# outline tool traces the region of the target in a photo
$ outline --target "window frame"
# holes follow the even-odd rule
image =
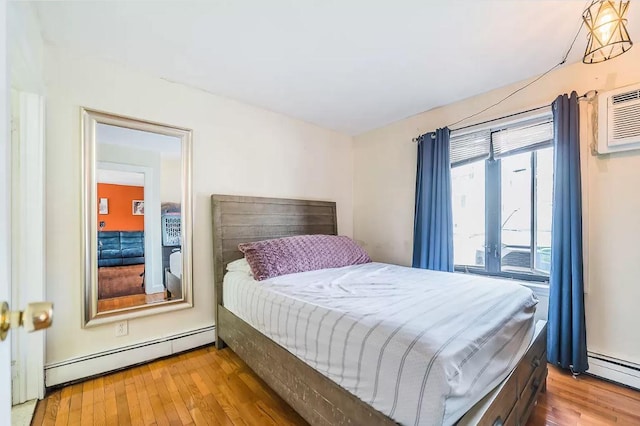
[[[493,134],[506,128],[504,126],[495,130],[491,130],[489,139],[491,144],[489,158],[477,160],[485,162],[485,245],[484,266],[454,264],[454,271],[459,272],[540,283],[549,285],[549,274],[536,268],[535,262],[537,250],[537,217],[538,209],[537,202],[538,184],[537,180],[538,150],[553,147],[553,140],[543,144],[535,144],[523,149],[518,149],[503,155],[497,159],[493,157]],[[502,271],[502,246],[501,242],[502,220],[501,214],[502,202],[502,158],[530,152],[531,181],[530,186],[531,207],[530,242],[529,248],[530,254],[531,272]],[[465,161],[455,164],[452,168],[465,165],[476,161]]]

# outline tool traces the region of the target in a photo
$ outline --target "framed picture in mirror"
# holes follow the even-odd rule
[[[100,198],[99,205],[99,214],[104,215],[108,214],[109,213],[108,204],[108,198]]]
[[[132,214],[135,215],[144,215],[144,201],[142,200],[133,200],[132,203]]]

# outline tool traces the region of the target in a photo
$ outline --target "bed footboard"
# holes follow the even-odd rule
[[[510,376],[471,409],[458,423],[459,426],[485,425],[492,426],[506,426],[525,425],[528,419],[540,393],[546,389],[546,380],[548,371],[546,359],[546,340],[547,330],[546,321],[537,321],[533,340],[527,351]]]
[[[259,376],[294,409],[312,425],[352,425],[365,424],[388,425],[396,424],[392,419],[377,411],[306,364],[222,306],[218,306],[218,316],[220,323],[218,330],[218,339],[222,339]],[[484,426],[525,425],[539,395],[545,388],[547,375],[546,352],[546,321],[538,321],[533,342],[510,376],[471,409],[457,424],[461,426],[480,425]]]
[[[363,402],[306,364],[222,306],[218,306],[218,317],[222,326],[218,334],[241,359],[295,410],[312,425],[396,425],[392,420]]]

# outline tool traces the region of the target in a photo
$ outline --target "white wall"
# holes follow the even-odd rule
[[[640,209],[640,151],[597,157],[589,155],[590,130],[586,128],[586,115],[583,111],[583,178],[585,211],[584,220],[589,253],[585,261],[589,283],[586,297],[588,350],[640,364],[640,339],[629,334],[631,328],[640,322],[640,311],[637,306],[640,299],[640,260],[640,221],[637,216]],[[417,115],[356,137],[354,144],[354,235],[376,260],[407,265],[411,264],[416,163],[416,146],[410,141],[414,137],[456,121],[493,103],[521,85],[520,83]],[[617,59],[597,65],[574,64],[555,71],[540,81],[489,112],[461,125],[470,124],[551,103],[557,95],[575,90],[581,94],[591,89],[604,90],[640,82],[640,49],[635,48]]]
[[[161,175],[160,179],[161,197],[161,201],[162,203],[166,202],[181,203],[181,161],[179,157],[175,158],[168,156],[161,158]]]
[[[7,24],[9,68],[9,78],[13,89],[41,94],[43,90],[43,53],[44,47],[40,32],[39,23],[33,5],[27,2],[15,1],[10,1],[7,6],[8,16]]]
[[[353,156],[350,137],[264,110],[123,68],[117,65],[47,49],[45,53],[45,75],[47,95],[47,148],[46,157],[47,179],[47,293],[55,304],[56,318],[47,336],[47,364],[211,325],[214,321],[212,245],[210,209],[210,197],[212,193],[333,200],[337,202],[339,233],[352,236],[353,226],[352,188]],[[194,255],[194,308],[130,321],[128,336],[116,338],[114,326],[108,325],[87,329],[81,329],[82,277],[80,179],[80,106],[193,129]]]

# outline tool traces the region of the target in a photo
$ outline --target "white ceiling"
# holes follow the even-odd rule
[[[346,133],[357,134],[432,108],[462,99],[539,74],[559,62],[579,26],[585,1],[505,0],[491,1],[373,0],[212,0],[200,1],[40,2],[36,6],[45,42],[83,54],[102,57],[157,76],[196,87]],[[579,61],[586,43],[583,29],[568,63]],[[640,19],[640,5],[631,4],[630,14]]]
[[[97,123],[96,128],[96,142],[100,144],[116,145],[157,152],[160,152],[163,157],[179,158],[181,153],[181,142],[180,138],[166,135],[121,127],[102,123]]]
[[[144,173],[131,172],[98,168],[96,172],[96,178],[98,183],[103,183],[119,185],[136,186],[144,187],[144,181],[145,177]]]

